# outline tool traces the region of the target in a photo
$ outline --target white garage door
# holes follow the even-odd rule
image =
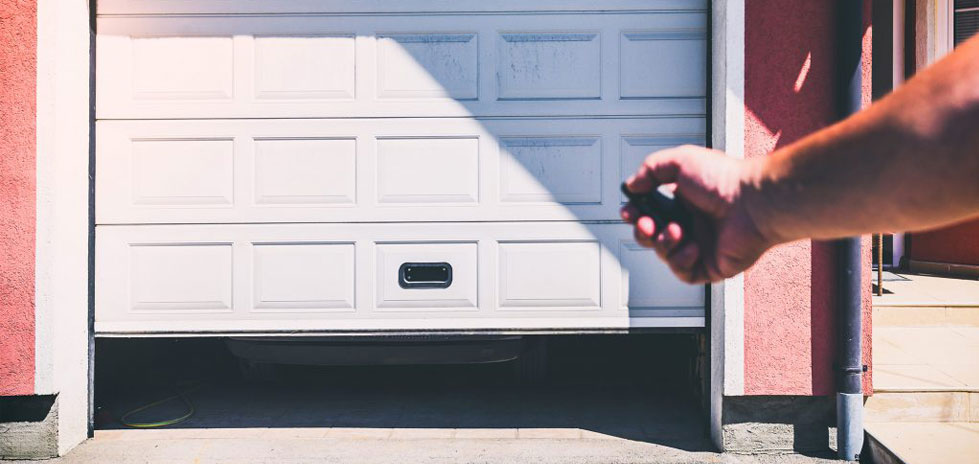
[[[280,0],[99,0],[96,78],[96,333],[214,333],[409,330],[550,330],[704,326],[705,288],[678,283],[652,253],[635,245],[628,226],[618,223],[619,184],[649,152],[672,145],[705,142],[707,0],[472,0]]]

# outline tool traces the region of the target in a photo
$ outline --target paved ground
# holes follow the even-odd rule
[[[886,280],[883,284],[886,293],[882,296],[873,296],[873,304],[875,308],[887,306],[949,307],[960,306],[974,306],[979,305],[979,279],[959,278],[902,273],[894,273],[908,280]],[[873,274],[873,283],[876,287],[876,270]]]
[[[493,463],[669,463],[794,464],[831,464],[840,461],[795,455],[775,455],[749,456],[686,451],[659,444],[608,437],[571,438],[567,439],[545,438],[512,439],[463,437],[438,439],[434,438],[378,438],[370,433],[361,438],[321,438],[323,430],[301,429],[249,430],[239,429],[199,434],[197,438],[127,431],[122,435],[100,436],[80,446],[66,457],[48,462],[70,464],[119,463],[213,463],[243,464],[260,463]]]
[[[901,459],[908,464],[954,463],[959,464],[979,464],[979,423],[957,422],[892,422],[888,423],[867,423],[867,430],[880,441],[885,444]]]
[[[743,456],[714,454],[688,367],[696,348],[690,336],[661,337],[647,339],[621,338],[567,339],[552,346],[550,375],[542,384],[530,386],[515,384],[507,364],[444,367],[288,368],[274,384],[249,384],[241,381],[213,343],[202,341],[101,342],[97,347],[96,402],[98,408],[96,436],[55,463],[368,463],[690,463],[799,464],[839,462],[817,457],[793,455]],[[197,413],[188,421],[167,429],[137,430],[123,428],[117,419],[125,412],[168,393],[179,379],[205,379],[203,386],[190,395]],[[149,421],[181,415],[182,404],[173,402],[136,415],[131,419]]]
[[[908,464],[957,463],[979,463],[979,280],[903,274],[906,280],[884,282],[884,288],[889,292],[881,297],[874,296],[874,324],[873,343],[875,395],[867,403],[867,431],[893,453]]]
[[[874,347],[874,386],[876,391],[931,391],[938,390],[979,391],[979,327],[884,327],[874,327],[873,339]]]

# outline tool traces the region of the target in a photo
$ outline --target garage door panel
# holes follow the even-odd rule
[[[572,11],[601,13],[614,10],[651,11],[705,10],[708,6],[707,0],[605,0],[598,2],[591,0],[537,0],[530,2],[523,0],[497,0],[490,2],[483,0],[455,0],[448,2],[433,0],[401,0],[394,2],[387,0],[281,0],[270,2],[266,0],[166,0],[100,0],[97,6],[99,15],[168,14],[210,14],[233,13],[249,14],[320,13],[343,14],[360,13],[412,13],[436,11],[440,13],[468,13],[472,14],[513,11],[562,13]]]
[[[99,335],[235,333],[313,333],[628,329],[638,327],[704,327],[705,287],[680,284],[652,252],[635,244],[630,227],[619,222],[619,208],[626,202],[617,186],[652,152],[684,143],[705,144],[708,37],[708,0],[456,0],[167,0],[101,0],[97,6],[95,139],[96,331]],[[410,285],[405,266],[439,282]]]
[[[617,188],[648,153],[682,143],[704,144],[704,120],[700,118],[670,119],[530,120],[303,120],[161,121],[101,121],[97,123],[96,206],[98,224],[395,221],[593,220],[616,220],[623,200]]]
[[[128,270],[130,285],[125,289],[129,295],[127,307],[129,311],[151,314],[176,313],[187,311],[201,313],[230,312],[233,306],[232,285],[233,260],[231,243],[136,243],[130,244],[127,257],[116,265],[129,265]]]
[[[253,277],[251,283],[254,295],[252,312],[283,312],[288,313],[354,311],[356,298],[354,291],[355,247],[353,242],[333,242],[265,243],[251,243]]]
[[[178,16],[100,16],[97,40],[97,115],[99,119],[502,116],[611,115],[703,115],[706,110],[706,14],[702,12],[607,14],[534,14],[516,13],[486,15],[337,15],[209,16],[189,18]]]
[[[254,158],[254,183],[251,187],[254,191],[254,201],[257,206],[279,207],[326,205],[352,205],[356,203],[356,174],[357,154],[355,138],[253,138]]]
[[[647,326],[703,326],[704,286],[686,286],[669,275],[669,271],[649,253],[627,249],[632,240],[630,227],[620,224],[549,223],[527,225],[517,223],[204,225],[99,226],[96,233],[96,331],[148,332],[208,330],[338,330],[403,329],[620,328]],[[446,288],[404,288],[398,284],[398,267],[408,262],[448,262],[453,266],[452,283]]]

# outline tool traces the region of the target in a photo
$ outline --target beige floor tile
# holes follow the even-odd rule
[[[876,330],[878,339],[891,344],[899,348],[907,359],[901,360],[886,359],[885,364],[935,364],[952,357],[972,356],[973,348],[969,340],[951,327],[920,328],[898,327],[884,327]]]
[[[934,421],[951,422],[960,421],[965,422],[969,420],[969,397],[967,392],[917,392],[913,393],[900,392],[896,393],[876,393],[865,402],[866,422],[911,422]]]
[[[459,428],[461,429],[456,429],[454,437],[456,439],[516,439],[518,434],[517,428]]]
[[[919,305],[924,306],[970,305],[979,306],[979,279],[962,279],[945,277],[908,274],[901,274],[911,280],[905,281],[894,281],[884,282],[884,288],[888,293],[879,297],[874,295],[873,300],[874,307]]]
[[[873,313],[873,325],[876,328],[891,327],[918,327],[943,326],[947,324],[945,307],[875,307]]]
[[[947,309],[946,318],[948,324],[955,326],[967,326],[977,328],[979,328],[979,307],[951,307]]]
[[[972,363],[970,364],[938,365],[937,368],[947,375],[964,385],[963,388],[969,391],[979,391],[979,364]]]
[[[971,346],[979,349],[979,327],[959,327],[957,326],[952,328],[955,332],[964,337]]]
[[[970,409],[970,413],[969,422],[979,422],[979,392],[974,392],[969,394]]]
[[[875,390],[882,391],[913,390],[911,391],[946,390],[965,387],[965,383],[957,380],[933,366],[927,365],[897,365],[875,364],[873,381]]]
[[[911,364],[914,359],[911,354],[904,351],[900,345],[900,341],[887,335],[883,329],[875,329],[873,335],[873,356],[875,366],[882,364]]]
[[[919,464],[936,464],[941,463],[972,464],[979,463],[979,423],[955,423],[880,423],[867,425],[868,432],[908,463]]]

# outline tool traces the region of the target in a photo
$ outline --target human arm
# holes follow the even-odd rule
[[[755,262],[765,250],[777,244],[809,237],[823,240],[884,230],[916,230],[951,223],[979,214],[979,36],[962,44],[956,51],[865,111],[780,149],[767,157],[745,161],[731,159],[714,150],[687,146],[652,153],[626,185],[634,192],[645,192],[659,184],[675,184],[677,193],[694,213],[693,226],[688,231],[673,223],[663,231],[655,231],[651,220],[639,217],[633,208],[623,208],[623,219],[636,224],[636,239],[642,244],[654,248],[680,278],[689,282],[717,281],[742,271]]]

